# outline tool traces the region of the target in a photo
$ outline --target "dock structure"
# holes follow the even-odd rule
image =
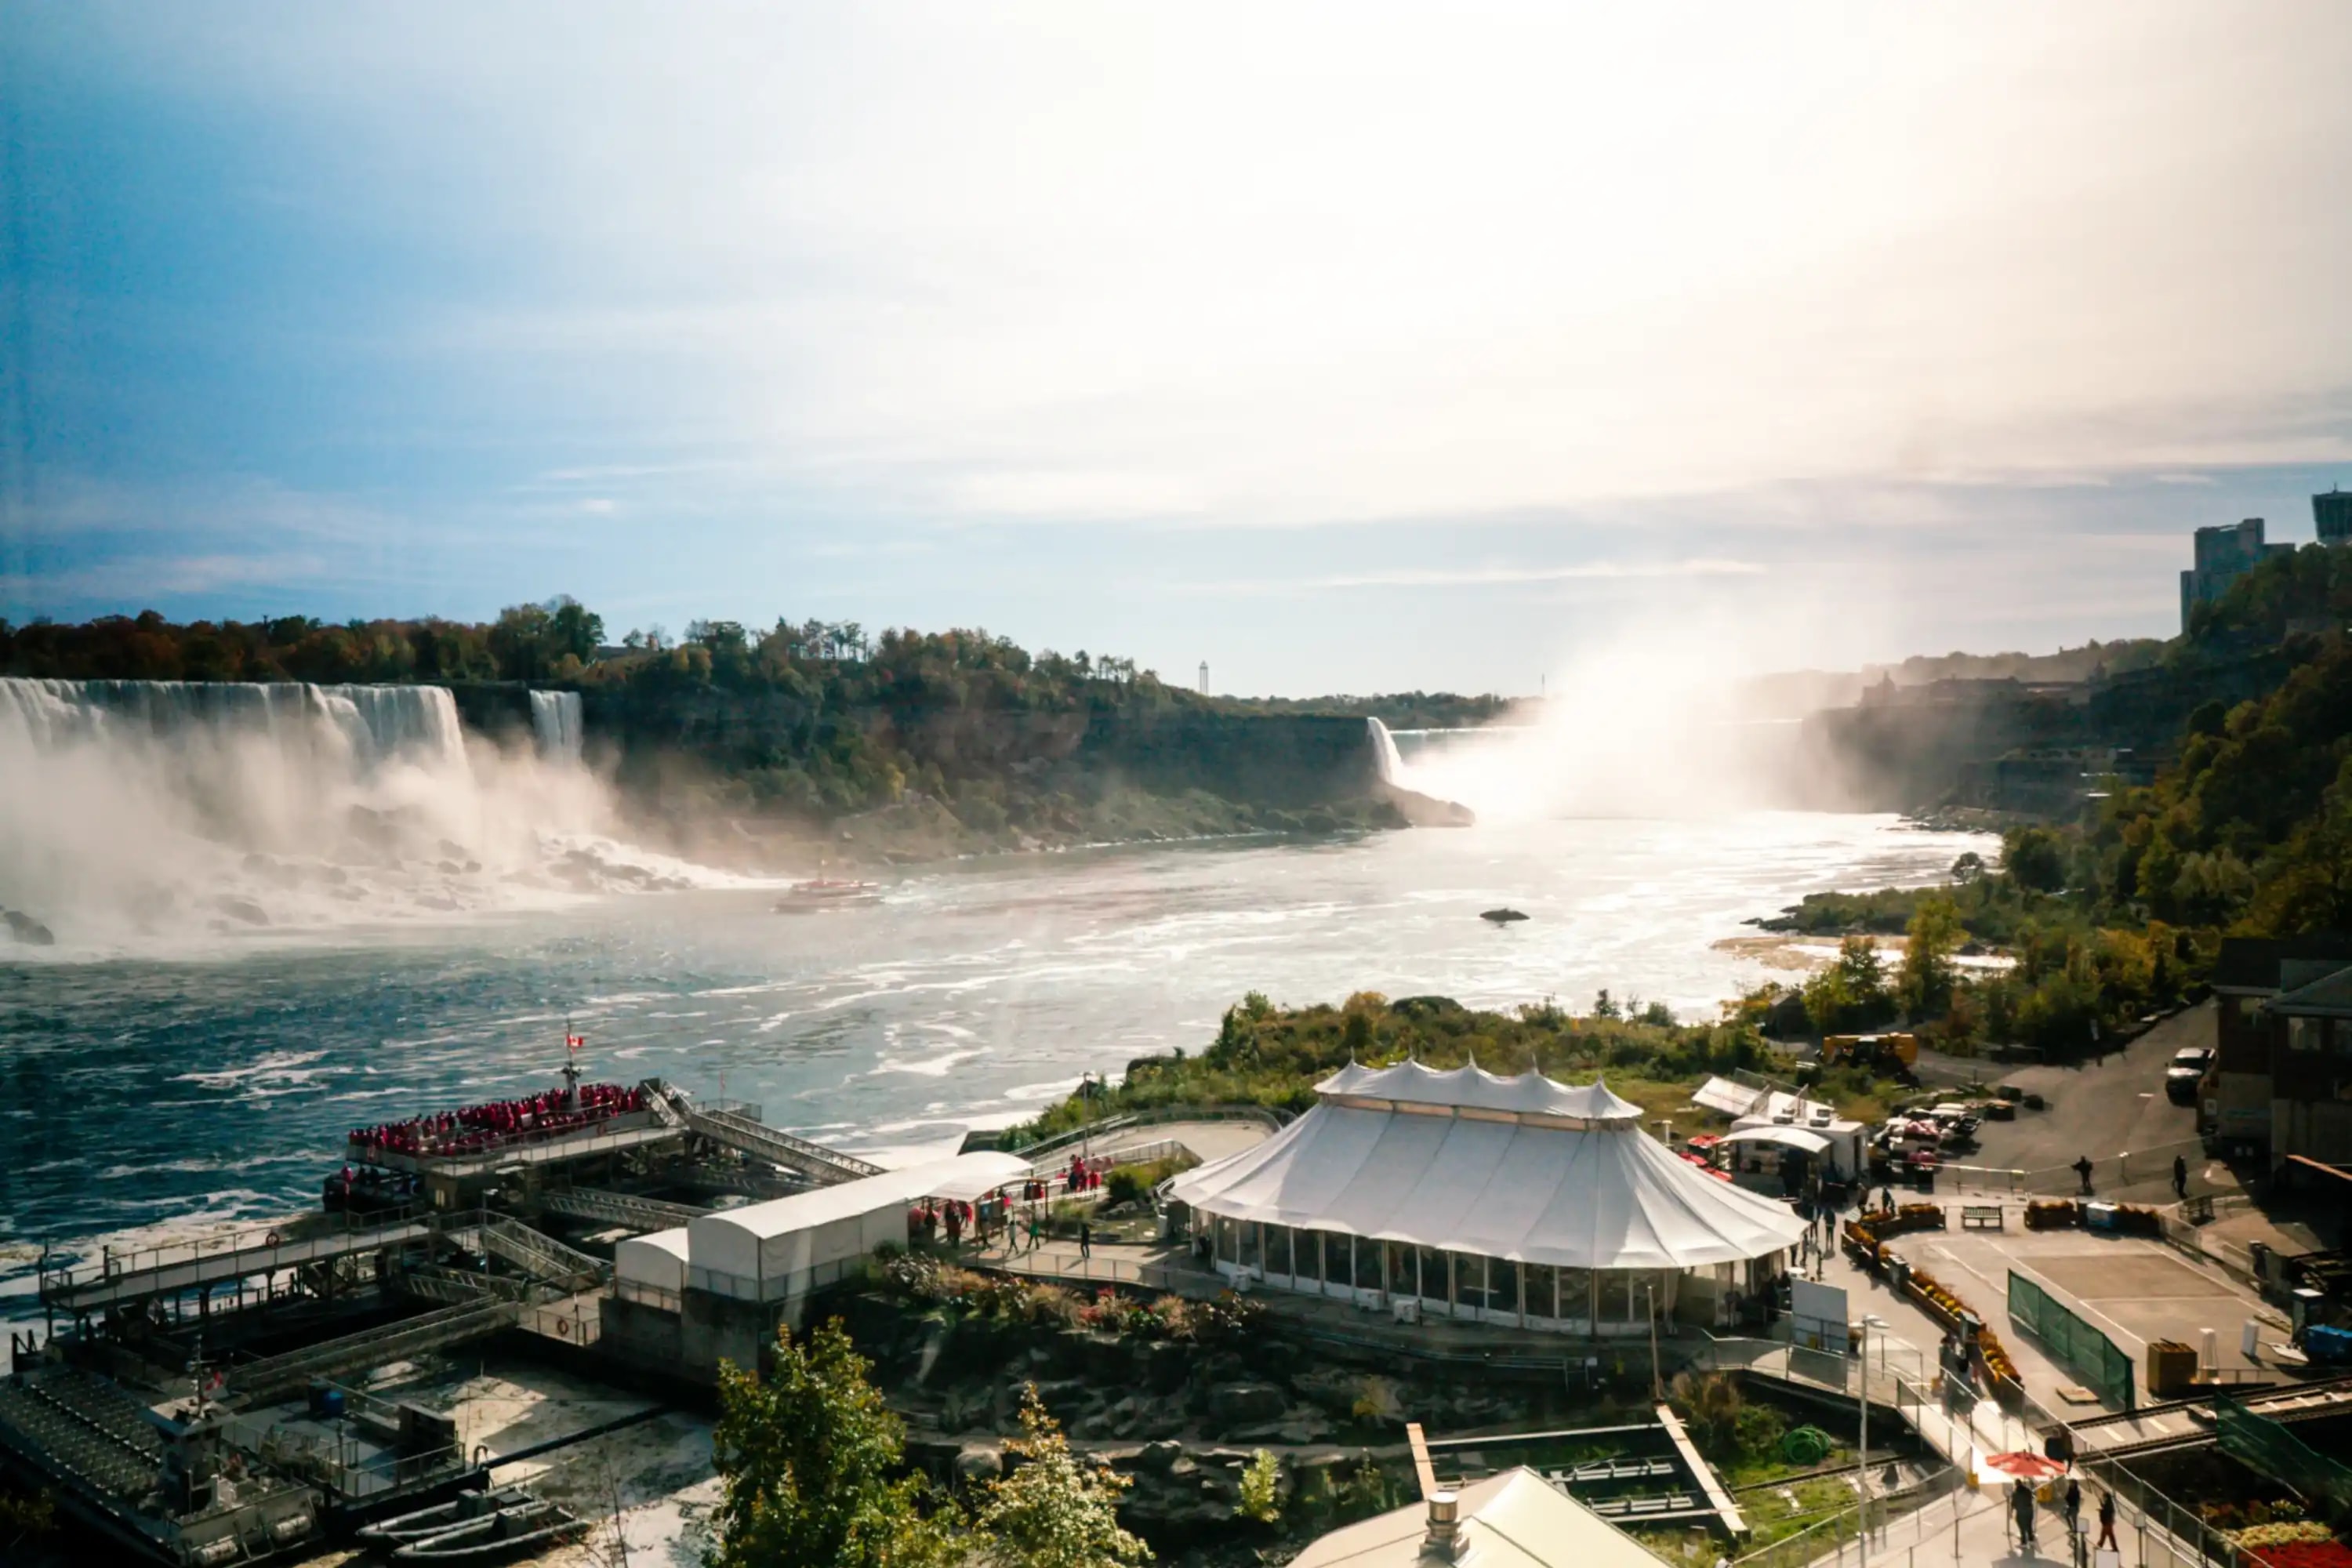
[[[348,1215],[313,1215],[248,1227],[219,1237],[202,1237],[122,1255],[107,1254],[97,1265],[42,1273],[38,1298],[50,1310],[77,1315],[356,1255],[382,1252],[425,1240],[432,1229],[425,1217],[404,1214],[388,1219],[368,1220]]]
[[[478,1461],[459,1449],[447,1419],[426,1408],[379,1400],[346,1384],[370,1370],[510,1333],[579,1350],[603,1340],[615,1266],[572,1244],[586,1232],[677,1233],[718,1212],[695,1200],[716,1191],[781,1200],[875,1178],[878,1166],[763,1124],[756,1106],[703,1103],[656,1078],[633,1087],[583,1083],[570,1070],[558,1089],[352,1131],[341,1144],[344,1169],[321,1180],[320,1209],[182,1241],[43,1265],[37,1283],[50,1337],[11,1336],[15,1371],[0,1380],[0,1460],[38,1477],[66,1510],[127,1550],[115,1557],[198,1568],[304,1552],[357,1527],[372,1509],[460,1486]],[[903,1216],[904,1199],[878,1206]]]

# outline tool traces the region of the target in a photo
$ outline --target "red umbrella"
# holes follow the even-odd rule
[[[2068,1468],[2064,1462],[2028,1451],[2015,1451],[1990,1456],[1984,1462],[1987,1467],[2022,1479],[2036,1480],[2053,1478],[2064,1474]]]

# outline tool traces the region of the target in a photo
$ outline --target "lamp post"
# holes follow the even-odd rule
[[[1659,1350],[1654,1299],[1654,1281],[1645,1280],[1643,1284],[1652,1352],[1653,1403],[1664,1401],[1663,1385],[1660,1369]]]
[[[1859,1427],[1857,1476],[1859,1527],[1857,1537],[1857,1568],[1868,1568],[1869,1493],[1870,1480],[1867,1445],[1868,1415],[1867,1357],[1870,1331],[1885,1327],[1884,1321],[1866,1313],[1860,1321],[1861,1337],[1856,1348]]]

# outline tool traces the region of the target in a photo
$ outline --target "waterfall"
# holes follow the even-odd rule
[[[444,687],[0,679],[0,913],[15,910],[56,932],[60,946],[89,952],[143,951],[250,933],[381,925],[613,892],[657,890],[695,885],[703,872],[612,839],[613,805],[597,777],[577,764],[581,702],[576,693],[533,693],[531,710],[541,756],[468,741],[451,693]],[[16,952],[0,926],[0,952]]]
[[[582,697],[575,691],[531,690],[530,698],[532,724],[541,758],[565,763],[577,763],[581,757],[583,736]]]
[[[265,683],[0,679],[0,737],[44,752],[78,741],[208,738],[216,741],[253,739],[296,760],[341,753],[367,771],[397,760],[462,770],[467,763],[462,731],[452,695],[440,687]]]
[[[1373,717],[1367,720],[1370,742],[1373,749],[1376,775],[1381,783],[1393,786],[1402,786],[1404,766],[1400,752],[1389,730],[1380,719]]]

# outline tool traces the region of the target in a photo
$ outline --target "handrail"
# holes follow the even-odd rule
[[[1005,1147],[1002,1152],[1030,1159],[1064,1147],[1079,1144],[1110,1132],[1131,1127],[1186,1121],[1256,1121],[1276,1131],[1286,1124],[1287,1117],[1269,1107],[1237,1103],[1203,1106],[1171,1105],[1146,1108],[1100,1120],[1024,1145]]]
[[[67,1264],[39,1269],[37,1289],[44,1297],[68,1294],[114,1280],[174,1268],[197,1267],[225,1259],[232,1264],[247,1254],[257,1255],[257,1268],[270,1267],[278,1255],[289,1249],[399,1230],[428,1222],[432,1212],[419,1205],[364,1213],[350,1210],[320,1211],[195,1236],[119,1254],[110,1246],[102,1246],[100,1258],[93,1265]]]

